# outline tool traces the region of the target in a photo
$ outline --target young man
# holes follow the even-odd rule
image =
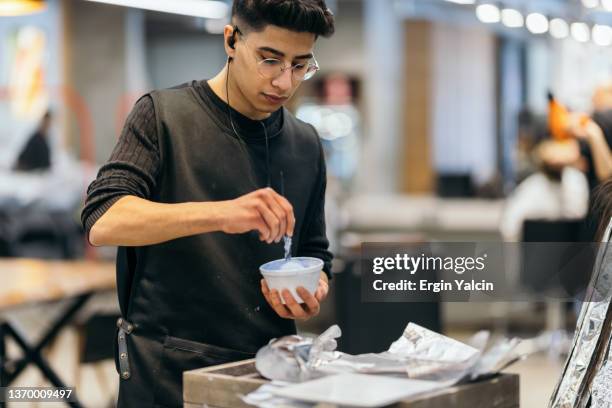
[[[117,335],[117,367],[121,376],[119,407],[182,407],[182,373],[186,370],[249,358],[272,338],[295,333],[295,319],[305,319],[318,314],[321,301],[327,296],[332,256],[325,233],[324,202],[326,175],[322,149],[315,129],[293,117],[282,105],[292,96],[301,83],[318,70],[312,51],[318,36],[330,36],[334,30],[333,16],[322,0],[234,0],[232,24],[225,27],[224,37],[228,63],[215,78],[148,94],[137,102],[109,162],[101,168],[97,179],[90,186],[82,218],[92,245],[119,245],[117,268],[119,300],[122,314]],[[283,256],[282,238],[286,234],[293,237],[292,255],[320,257],[325,264],[316,293],[300,290],[300,299],[294,299],[288,291],[270,291],[257,270],[261,264]]]

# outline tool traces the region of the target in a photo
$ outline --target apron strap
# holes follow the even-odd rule
[[[126,380],[130,378],[131,373],[128,356],[127,343],[126,336],[130,334],[134,330],[134,325],[123,318],[119,318],[117,321],[118,333],[118,344],[119,360],[120,374],[122,379]]]

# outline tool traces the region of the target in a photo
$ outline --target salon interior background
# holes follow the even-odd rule
[[[335,37],[319,40],[314,51],[322,71],[304,84],[288,108],[317,127],[324,143],[328,165],[328,234],[337,257],[335,272],[348,271],[353,252],[364,239],[503,240],[501,226],[509,199],[521,181],[537,170],[530,164],[530,152],[523,139],[525,114],[538,123],[545,123],[548,110],[547,92],[552,91],[560,102],[574,110],[591,112],[593,91],[612,79],[612,0],[326,0],[338,19]],[[160,0],[45,0],[35,13],[19,13],[16,9],[27,1],[0,1],[0,226],[48,211],[65,214],[76,224],[85,188],[110,154],[133,103],[145,92],[215,75],[225,62],[221,31],[228,18],[230,1],[184,0],[180,2]],[[446,332],[487,327],[536,334],[545,329],[573,328],[575,316],[565,310],[549,313],[534,305],[486,306],[479,304],[442,304],[439,310],[421,310]],[[49,138],[53,160],[49,174],[18,174],[12,170],[17,157],[47,109],[53,112]],[[357,305],[335,300],[333,296],[320,317],[302,329],[317,332]],[[115,251],[88,248],[80,235],[70,256],[79,258],[112,259]],[[50,247],[23,245],[13,252],[20,256],[54,257],[66,255]],[[543,363],[532,371],[533,378],[556,378]],[[549,394],[551,384],[539,385]],[[358,324],[366,328],[367,314]]]
[[[517,135],[516,114],[525,106],[542,113],[546,111],[546,91],[550,89],[576,109],[588,109],[593,87],[610,76],[610,1],[578,0],[508,0],[491,4],[470,5],[471,0],[389,0],[375,1],[336,0],[329,2],[338,19],[338,32],[333,41],[320,41],[316,48],[323,75],[341,72],[357,81],[360,136],[342,146],[351,176],[350,190],[361,193],[436,192],[436,173],[468,173],[481,185],[499,173],[504,179],[506,194],[514,183],[513,150]],[[105,5],[100,2],[47,0],[44,12],[20,17],[2,17],[0,51],[4,61],[0,66],[0,85],[2,92],[0,140],[5,147],[0,154],[0,164],[7,167],[40,115],[44,101],[16,116],[6,98],[10,92],[16,37],[27,38],[29,28],[45,42],[41,56],[45,96],[61,119],[55,123],[55,143],[77,158],[99,164],[108,157],[121,126],[134,100],[146,90],[211,76],[225,62],[219,33],[226,19],[227,8],[212,8],[221,19],[209,19]],[[499,6],[515,10],[517,15],[494,11]],[[151,8],[166,1],[150,1]],[[307,100],[297,98],[295,106]]]

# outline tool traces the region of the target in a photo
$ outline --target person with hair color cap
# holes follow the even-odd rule
[[[316,316],[328,292],[332,256],[326,234],[324,210],[326,171],[322,147],[315,128],[295,118],[284,106],[303,81],[310,79],[319,68],[313,52],[318,36],[329,37],[334,33],[334,17],[323,0],[234,0],[231,23],[223,29],[227,63],[215,77],[149,93],[136,102],[111,157],[90,187],[81,217],[92,245],[118,245],[117,274],[118,297],[122,316],[117,325],[116,365],[121,378],[118,407],[182,407],[182,375],[184,371],[250,358],[271,339],[296,333],[295,320]],[[325,263],[315,293],[298,288],[299,300],[288,291],[271,291],[258,273],[260,265],[283,256],[283,237],[292,237],[292,255],[320,258]]]

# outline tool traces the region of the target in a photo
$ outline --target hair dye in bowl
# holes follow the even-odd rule
[[[300,262],[295,260],[289,260],[289,261],[282,263],[284,264],[279,265],[279,270],[296,270],[303,269],[304,265]]]

